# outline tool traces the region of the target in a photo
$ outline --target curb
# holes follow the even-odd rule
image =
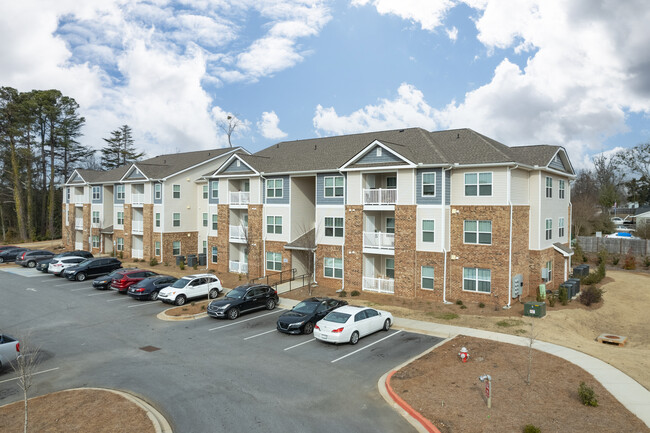
[[[170,316],[165,313],[173,308],[168,308],[170,309],[164,310],[156,315],[157,319],[165,321],[181,321],[194,320],[199,319],[204,317],[208,317],[207,313],[198,313],[193,315],[177,316]],[[177,307],[172,307],[175,308]]]
[[[386,390],[388,394],[394,401],[398,405],[415,421],[419,423],[421,428],[415,427],[420,431],[431,433],[440,433],[440,431],[427,419],[417,411],[414,409],[400,397],[397,394],[392,388],[390,384],[390,380],[397,370],[393,370],[386,375],[385,384]],[[409,420],[412,424],[414,423]]]

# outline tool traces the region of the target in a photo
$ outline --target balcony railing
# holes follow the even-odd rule
[[[78,250],[83,250],[83,242],[76,241],[75,244],[75,249]]]
[[[248,263],[246,263],[238,261],[229,261],[229,271],[234,273],[238,273],[245,274],[248,272]]]
[[[134,205],[140,205],[144,204],[144,194],[142,193],[133,193],[135,194],[131,194],[131,204]]]
[[[140,259],[143,258],[143,250],[141,249],[132,249],[132,258],[136,258]]]
[[[247,227],[239,226],[230,226],[229,235],[230,240],[233,241],[246,241],[247,239]]]
[[[364,276],[362,289],[365,291],[393,294],[394,292],[394,280],[392,279],[377,278],[367,277]]]
[[[132,226],[131,230],[133,234],[142,234],[143,232],[143,221],[141,220],[133,220],[132,222]]]
[[[374,232],[363,232],[363,247],[367,248],[385,250],[394,250],[394,237],[395,237],[394,233]]]
[[[397,198],[397,189],[364,189],[364,205],[392,205],[396,204]]]
[[[230,192],[230,204],[231,206],[236,205],[248,205],[250,201],[250,192],[246,192],[240,191],[238,192]]]
[[[83,230],[83,218],[75,218],[75,229],[78,230]]]
[[[85,196],[80,194],[78,195],[76,195],[76,194],[72,196],[72,202],[75,203],[81,204],[86,202],[85,197]]]

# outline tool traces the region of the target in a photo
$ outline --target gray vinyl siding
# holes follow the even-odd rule
[[[144,179],[145,177],[138,169],[134,169],[127,177],[127,179]]]
[[[93,188],[97,186],[91,186],[90,196],[91,198],[91,202],[94,204],[101,204],[103,201],[103,186],[98,186],[99,192],[99,199],[93,199]]]
[[[347,195],[347,173],[342,174],[337,172],[321,174],[317,174],[316,193],[316,203],[323,205],[343,205],[347,202],[345,199]],[[344,193],[343,197],[325,197],[324,185],[325,181],[325,177],[335,177],[337,176],[343,176],[344,180]]]
[[[438,205],[442,203],[442,170],[439,168],[432,168],[430,169],[418,169],[416,172],[416,204]],[[435,196],[422,196],[422,173],[435,173]]]
[[[445,198],[446,205],[450,205],[451,201],[451,172],[452,171],[448,170],[445,173],[445,181],[446,185]]]
[[[249,172],[247,173],[252,173],[252,172],[248,166],[247,166],[242,162],[238,160],[234,160],[220,173],[235,173],[239,174]],[[236,162],[240,162],[240,166],[238,167]]]
[[[403,165],[404,161],[385,149],[380,147],[381,146],[375,146],[370,150],[360,159],[355,164],[368,164],[391,163],[402,163]],[[382,154],[381,156],[377,156],[377,148],[381,148]]]
[[[118,199],[118,192],[117,194],[118,189],[118,185],[121,185],[119,184],[114,184],[113,192],[114,200],[114,204],[124,204],[124,199]]]
[[[212,186],[214,183],[218,183],[219,182],[215,180],[211,180],[208,184],[208,196],[209,204],[219,204],[219,197],[215,198],[212,197]],[[228,181],[226,179],[222,179],[223,183]]]
[[[275,176],[273,177],[269,177],[263,180],[263,199],[265,204],[290,204],[290,176]],[[276,179],[283,179],[283,194],[282,198],[266,198],[266,185],[268,180],[274,180]]]
[[[82,178],[77,174],[75,174],[75,176],[71,179],[70,179],[69,183],[82,183],[84,182]]]
[[[152,189],[153,203],[156,204],[162,204],[162,200],[163,188],[162,183],[155,183],[152,185]],[[157,184],[161,186],[161,195],[159,199],[156,199],[155,196],[155,185],[157,185]]]
[[[549,167],[562,171],[566,172],[568,171],[564,165],[560,157],[556,156],[557,157],[553,159],[549,165]]]

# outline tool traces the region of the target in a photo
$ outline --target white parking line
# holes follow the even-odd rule
[[[83,288],[79,288],[70,290],[72,292],[83,290],[86,290],[90,288],[88,287],[81,287]]]
[[[110,292],[103,292],[86,295],[90,297],[90,296],[94,296],[110,294],[113,292],[108,291]]]
[[[398,331],[381,339],[370,344],[355,351],[345,355],[330,362],[334,363],[347,357],[357,353],[370,347],[380,342],[389,338],[402,332],[402,330],[398,330]]]
[[[49,372],[54,371],[59,369],[59,367],[55,367],[57,368],[54,368],[38,372],[32,373],[32,375],[36,375]],[[0,384],[16,380],[20,379],[18,378],[20,377],[16,377],[14,378],[8,379],[1,381],[0,380]]]
[[[141,302],[141,301],[137,304],[128,306],[127,308],[132,308],[145,306],[152,305],[156,305],[160,303],[158,302]]]
[[[210,328],[209,331],[211,331],[216,330],[246,322],[252,320],[253,320],[266,316],[280,312],[285,311],[285,309],[276,309],[278,310],[258,316],[243,320],[240,320],[226,325],[218,326],[220,327]]]
[[[129,300],[129,298],[127,297],[124,297],[115,299],[109,300],[105,301],[107,302],[114,302],[118,301]]]
[[[300,343],[297,344],[284,349],[284,351],[286,351],[300,346],[311,342],[316,340],[316,338],[312,338],[311,340],[308,340],[304,342]]]
[[[248,340],[251,339],[267,334],[271,333],[276,331],[276,329],[271,329],[273,330],[268,331],[258,334],[248,337],[244,338],[244,340]]]
[[[71,284],[69,283],[65,284],[54,285],[53,287],[59,287],[68,286]]]

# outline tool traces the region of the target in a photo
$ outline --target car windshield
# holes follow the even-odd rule
[[[226,294],[225,298],[234,299],[242,299],[246,292],[246,288],[236,288],[232,290],[227,294]]]
[[[324,320],[336,323],[345,323],[350,317],[350,315],[348,314],[337,312],[330,312],[324,319]]]
[[[171,287],[176,288],[183,288],[192,280],[182,278],[180,279],[179,279],[172,284]]]
[[[305,314],[309,314],[313,313],[320,304],[321,303],[315,302],[305,302],[303,301],[296,305],[293,309],[294,312],[304,313]]]
[[[121,270],[114,270],[114,271],[107,275],[105,278],[112,278],[120,274]]]
[[[78,264],[78,266],[85,266],[91,263],[91,260],[84,260],[84,261]]]

